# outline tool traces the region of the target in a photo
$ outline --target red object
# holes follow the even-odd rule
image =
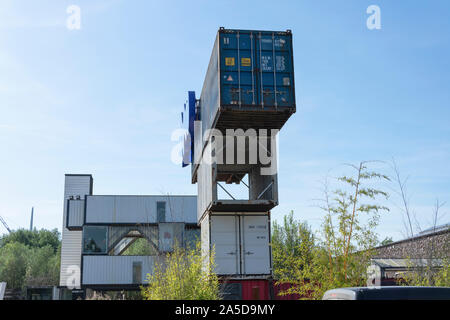
[[[260,280],[223,280],[220,282],[229,284],[234,283],[239,283],[241,287],[240,297],[244,300],[299,300],[301,296],[297,294],[292,294],[280,296],[278,292],[285,291],[296,284],[286,283],[276,284],[276,281],[272,280],[262,279]]]
[[[270,291],[271,281],[267,280],[227,280],[221,282],[232,283],[241,283],[242,293],[241,291],[242,300],[270,300]]]

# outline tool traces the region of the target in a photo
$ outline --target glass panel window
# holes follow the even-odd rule
[[[90,254],[107,254],[107,226],[85,226],[83,229],[83,253]]]
[[[142,262],[135,262],[137,261],[133,262],[133,283],[136,284],[141,284],[142,282]]]
[[[162,201],[161,202],[157,202],[157,222],[165,222],[166,220],[166,202]]]

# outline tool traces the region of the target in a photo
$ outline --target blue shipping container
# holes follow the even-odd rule
[[[203,133],[207,129],[215,128],[219,129],[236,128],[255,128],[280,129],[296,109],[295,96],[292,36],[291,32],[237,30],[221,29],[218,32],[205,79],[200,99],[200,107]]]

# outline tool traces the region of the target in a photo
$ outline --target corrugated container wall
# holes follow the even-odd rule
[[[85,255],[83,258],[83,285],[121,285],[140,284],[144,283],[148,273],[152,273],[155,261],[162,262],[163,257],[153,256],[101,256],[97,255],[93,256]],[[136,277],[138,281],[133,281],[133,274],[137,269],[133,270],[133,265],[138,264],[142,265],[138,269],[140,274]]]
[[[197,196],[145,196],[117,195],[94,195],[86,197],[86,224],[97,224],[101,223],[112,224],[139,224],[163,222],[170,222],[197,223]],[[158,215],[157,211],[158,205],[162,205],[163,213],[163,221],[158,220]]]
[[[66,227],[70,230],[81,230],[84,222],[85,204],[85,200],[77,199],[73,199],[75,200],[68,200],[67,209],[67,218],[66,216],[67,222]]]
[[[66,175],[65,178],[64,199],[63,208],[63,225],[62,238],[61,257],[60,280],[60,286],[66,286],[69,284],[75,287],[80,287],[81,255],[82,243],[82,231],[71,231],[66,228],[67,222],[67,208],[68,200],[72,197],[76,198],[79,197],[83,199],[85,195],[89,195],[92,194],[93,179],[91,175]]]
[[[201,223],[201,239],[204,252],[214,249],[215,253],[216,271],[218,275],[237,276],[259,276],[266,277],[272,275],[271,268],[270,233],[270,215],[267,213],[234,213],[216,213],[205,216]]]
[[[224,300],[271,300],[271,292],[272,280],[221,280],[222,288],[225,288]]]
[[[231,30],[221,28],[218,32],[203,86],[200,100],[202,131],[213,128],[221,129],[232,128],[257,128],[280,129],[292,114],[296,111],[293,58],[292,35],[290,31],[282,32],[268,31]]]

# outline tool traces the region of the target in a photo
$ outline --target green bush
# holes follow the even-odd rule
[[[16,242],[12,242],[7,244],[0,248],[0,281],[7,282],[8,288],[20,289],[23,287],[24,281],[26,274],[28,262],[28,258],[30,253],[30,249],[25,245],[21,243]]]
[[[20,229],[2,237],[0,240],[0,281],[6,281],[8,288],[15,289],[21,289],[25,286],[57,285],[59,280],[60,256],[60,247],[59,232],[55,229],[51,231],[45,229],[32,231]]]
[[[155,263],[153,273],[147,275],[148,286],[142,288],[142,295],[145,300],[216,300],[220,299],[218,276],[214,272],[214,255],[209,256],[202,253],[199,241],[193,250],[183,249],[176,245],[173,252],[166,254],[165,258],[160,262]]]

